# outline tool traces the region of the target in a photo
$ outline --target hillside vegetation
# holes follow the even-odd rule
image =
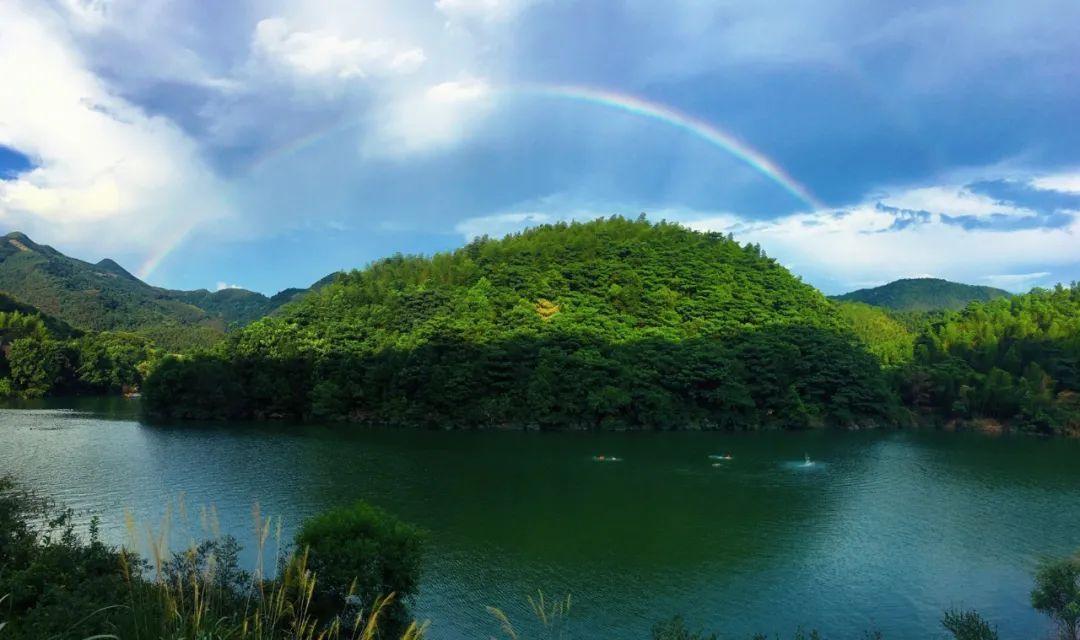
[[[917,410],[952,419],[987,418],[1011,423],[1017,428],[1045,433],[1062,432],[1080,435],[1080,284],[1074,283],[1071,287],[1059,286],[1052,290],[1036,290],[1028,294],[970,306],[961,312],[948,314],[928,324],[919,334],[914,347],[914,363],[908,368],[901,390],[905,403]]]
[[[957,283],[935,278],[899,279],[882,286],[854,291],[835,297],[841,301],[858,302],[886,308],[896,311],[912,311],[921,312],[947,310],[961,310],[972,302],[986,302],[1000,298],[1006,298],[1011,295],[1006,291],[990,287]]]
[[[18,287],[54,304],[46,310],[0,292],[0,395],[32,396],[144,390],[147,414],[165,418],[303,418],[455,428],[744,429],[925,423],[1080,435],[1080,284],[968,304],[961,310],[901,311],[850,300],[829,300],[763,254],[759,247],[669,224],[613,219],[538,227],[500,240],[481,238],[458,250],[430,257],[394,256],[353,272],[328,275],[308,290],[289,289],[271,298],[243,290],[173,292],[148,286],[108,259],[91,266],[12,233],[0,242],[0,279],[26,276]],[[882,289],[958,291],[967,286],[935,281],[900,281]],[[234,332],[223,334],[225,318],[234,318]]]
[[[541,428],[795,428],[826,424],[846,425],[888,422],[893,403],[877,360],[861,344],[833,304],[752,245],[743,246],[723,235],[697,233],[676,225],[614,218],[586,223],[542,226],[501,240],[479,239],[456,251],[427,258],[396,256],[343,276],[275,316],[253,323],[211,352],[194,357],[166,359],[146,383],[146,408],[156,415],[178,417],[304,416],[451,427],[530,426]]]
[[[68,338],[78,336],[81,332],[62,320],[43,313],[31,305],[25,304],[4,293],[0,292],[0,313],[13,314],[18,314],[22,316],[35,316],[50,334],[59,338]],[[12,314],[7,317],[14,317]]]
[[[883,367],[892,369],[911,363],[916,335],[910,326],[912,322],[923,322],[925,318],[915,320],[909,317],[902,318],[882,308],[856,302],[837,302],[836,306],[840,315],[847,323],[850,329],[870,352],[875,356]]]
[[[84,332],[0,293],[0,398],[11,396],[31,397],[71,394],[111,394],[136,391],[161,353],[146,336],[123,332]]]
[[[94,264],[69,257],[46,245],[39,245],[23,234],[15,232],[0,237],[0,290],[37,309],[82,330],[101,331],[133,331],[144,335],[164,347],[173,350],[208,346],[219,340],[230,325],[247,323],[269,313],[291,299],[293,295],[271,298],[247,290],[199,291],[176,291],[158,288],[144,283],[112,260],[106,259]]]

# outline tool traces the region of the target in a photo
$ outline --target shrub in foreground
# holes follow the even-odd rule
[[[420,640],[425,628],[404,622],[408,613],[392,591],[368,591],[361,607],[344,607],[345,596],[337,600],[339,609],[318,608],[316,599],[324,583],[308,563],[309,553],[300,552],[281,559],[278,575],[270,580],[239,567],[239,545],[231,536],[203,542],[168,556],[157,543],[151,563],[126,550],[102,543],[93,524],[86,540],[77,535],[71,510],[57,510],[48,502],[15,487],[11,480],[0,476],[0,637],[4,640],[82,640],[88,638],[151,638],[165,640],[368,640],[396,638]],[[384,584],[414,585],[402,597],[413,594],[416,578],[402,573],[419,566],[419,546],[408,546],[408,561],[367,556],[363,553],[395,553],[400,548],[383,538],[386,531],[413,531],[410,527],[372,509],[367,515],[379,514],[368,539],[376,538],[379,543],[356,547],[325,586],[325,590],[350,581],[345,576],[350,566],[362,573],[372,567],[384,567]],[[376,588],[358,579],[357,583]]]
[[[1080,640],[1080,558],[1073,557],[1044,563],[1037,571],[1035,577],[1036,585],[1031,595],[1033,607],[1052,618],[1057,625],[1061,640]]]
[[[297,548],[306,554],[309,568],[319,576],[316,593],[316,608],[321,612],[343,610],[351,599],[363,607],[369,607],[383,595],[391,593],[396,594],[395,600],[386,606],[383,616],[390,630],[400,630],[408,619],[406,603],[418,592],[422,553],[422,535],[418,529],[373,506],[359,502],[351,506],[334,509],[305,521],[295,539]]]

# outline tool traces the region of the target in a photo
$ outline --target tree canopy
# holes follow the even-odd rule
[[[163,417],[292,416],[418,423],[444,427],[527,426],[542,428],[716,428],[798,427],[887,421],[893,406],[881,369],[831,302],[751,245],[742,245],[723,235],[695,232],[674,224],[612,218],[585,223],[546,225],[499,240],[481,238],[456,251],[429,257],[395,256],[347,274],[276,315],[253,323],[207,354],[165,361],[146,384],[147,409]],[[230,379],[228,398],[207,404],[206,396],[222,396],[200,380]]]
[[[1080,285],[1075,284],[985,303],[975,303],[960,312],[946,314],[928,324],[920,333],[914,347],[914,362],[908,370],[901,388],[905,401],[915,409],[954,419],[986,418],[1013,422],[1019,428],[1047,433],[1061,431],[1080,434]]]
[[[1080,433],[1080,286],[1075,284],[1006,298],[991,290],[930,279],[900,281],[876,290],[883,305],[916,299],[933,311],[899,310],[848,300],[829,300],[751,244],[670,224],[616,217],[589,222],[545,225],[500,239],[479,238],[457,250],[428,257],[395,255],[353,272],[331,274],[307,290],[287,290],[270,300],[275,312],[223,336],[219,323],[123,320],[139,327],[134,331],[82,329],[0,293],[0,396],[143,391],[148,415],[166,418],[305,418],[453,428],[728,429],[848,427],[914,422],[984,426],[1050,433]],[[96,277],[148,288],[113,262],[78,263],[14,233],[0,247],[0,282],[14,261],[38,261],[35,273],[92,267]],[[248,321],[264,312],[265,298],[242,290],[169,292],[171,300]],[[124,315],[130,310],[119,304],[110,313]],[[973,299],[960,310],[940,309]]]

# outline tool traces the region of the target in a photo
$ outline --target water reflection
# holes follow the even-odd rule
[[[200,529],[199,507],[215,507],[223,530],[251,541],[253,503],[265,514],[281,515],[287,536],[304,517],[360,498],[376,503],[429,530],[430,552],[417,612],[434,620],[433,638],[487,637],[497,630],[483,608],[493,604],[525,618],[524,596],[539,587],[550,593],[573,592],[577,632],[617,638],[642,637],[657,618],[682,612],[695,624],[743,635],[755,630],[786,631],[809,621],[839,637],[857,637],[864,629],[879,628],[890,637],[920,637],[935,632],[941,608],[953,605],[977,606],[1000,625],[1004,636],[1029,635],[1045,626],[1027,607],[1028,574],[1039,554],[1065,552],[1080,544],[1075,524],[1080,514],[1080,449],[1077,442],[928,433],[671,434],[572,434],[396,432],[333,426],[272,424],[140,425],[134,418],[135,404],[125,401],[0,411],[0,467],[68,504],[102,514],[105,535],[123,541],[125,508],[145,524],[156,524],[168,512],[179,531],[181,495],[190,530],[175,537],[181,543]],[[619,464],[597,464],[596,455],[618,456]]]

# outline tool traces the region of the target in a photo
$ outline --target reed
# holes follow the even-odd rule
[[[566,625],[571,609],[572,600],[568,593],[564,599],[548,600],[542,590],[538,590],[536,596],[527,596],[527,601],[536,620],[540,625],[540,632],[543,637],[554,640],[563,638],[566,631]],[[521,640],[520,634],[505,612],[498,608],[489,606],[487,610],[497,621],[504,635],[510,640]]]
[[[283,536],[282,519],[263,516],[258,503],[251,509],[256,563],[250,572],[240,568],[240,545],[232,536],[222,536],[213,505],[191,512],[182,494],[166,507],[158,527],[140,526],[130,513],[125,513],[126,543],[114,548],[99,541],[96,519],[85,536],[77,533],[72,510],[55,510],[50,503],[17,488],[10,478],[0,477],[0,640],[392,640],[422,640],[429,625],[415,621],[399,626],[386,623],[388,614],[398,606],[395,592],[363,602],[349,590],[344,608],[331,610],[319,605],[319,578],[310,566],[308,548],[293,551]],[[178,540],[188,539],[183,551],[174,552]],[[265,562],[268,549],[274,553],[272,563]]]
[[[283,538],[282,519],[264,516],[257,501],[251,510],[256,564],[250,573],[238,568],[239,545],[230,536],[221,537],[215,507],[199,509],[200,543],[194,535],[185,551],[169,554],[169,544],[178,534],[172,529],[177,523],[190,528],[186,506],[181,495],[175,507],[168,505],[157,530],[148,527],[141,533],[129,514],[126,519],[129,543],[117,552],[128,595],[127,602],[121,605],[129,614],[115,621],[120,637],[140,639],[203,640],[387,640],[380,632],[380,623],[388,607],[395,602],[396,593],[379,597],[366,609],[355,608],[327,619],[315,614],[318,578],[308,565],[308,550],[285,553],[289,546]],[[429,625],[413,621],[405,628],[400,640],[422,640]],[[264,555],[272,541],[277,570],[268,576]],[[145,561],[136,553],[141,538],[148,553]]]

